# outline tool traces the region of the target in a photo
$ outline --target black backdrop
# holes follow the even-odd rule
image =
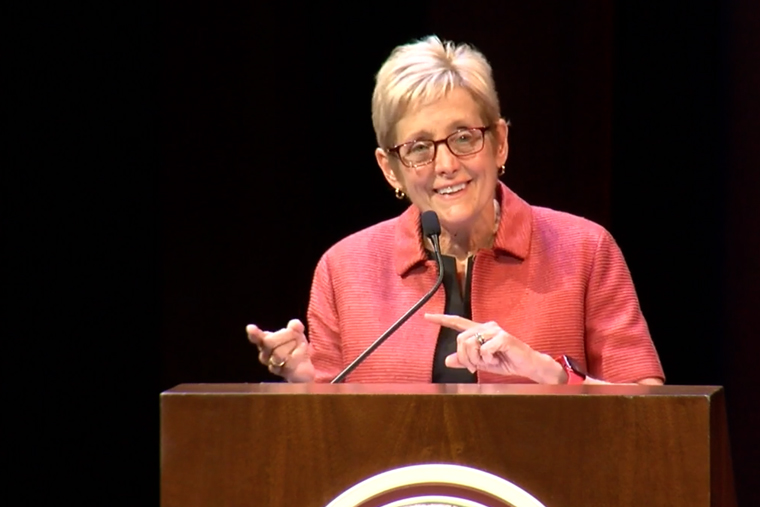
[[[750,41],[760,10],[749,2],[517,2],[416,2],[407,6],[370,5],[296,7],[288,2],[263,7],[241,2],[223,5],[198,1],[166,3],[162,76],[161,176],[162,362],[161,390],[182,382],[245,382],[272,380],[245,339],[244,327],[249,321],[274,330],[295,317],[304,319],[312,270],[322,252],[344,235],[397,214],[401,209],[374,163],[370,103],[374,74],[393,46],[430,33],[475,45],[491,59],[504,113],[513,123],[505,182],[530,202],[583,215],[610,228],[625,253],[670,384],[726,384],[728,391],[738,480],[744,500],[749,502],[749,462],[757,458],[754,362],[759,355],[755,331],[757,262],[748,252],[757,253],[757,150],[749,129],[757,110],[756,38]]]
[[[163,389],[182,381],[236,381],[268,378],[252,361],[252,349],[240,335],[247,321],[274,330],[293,317],[304,317],[312,271],[321,253],[342,236],[398,213],[404,206],[394,200],[373,159],[374,140],[369,112],[373,75],[394,45],[430,33],[475,44],[492,60],[505,116],[512,120],[510,157],[505,181],[528,201],[585,216],[608,227],[623,246],[671,383],[706,383],[721,380],[723,308],[719,297],[726,253],[723,239],[727,196],[725,94],[721,94],[721,65],[725,65],[724,13],[714,5],[695,3],[687,10],[666,7],[644,8],[601,2],[498,2],[462,17],[460,2],[419,2],[403,9],[352,7],[295,9],[286,2],[282,11],[246,5],[181,4],[167,9],[163,66],[161,214]],[[701,366],[705,346],[714,351]]]
[[[473,43],[491,59],[504,114],[511,120],[510,155],[503,180],[528,201],[585,216],[609,228],[623,249],[670,384],[726,385],[737,484],[742,505],[760,505],[759,490],[749,487],[760,464],[757,379],[760,251],[758,247],[760,136],[758,121],[760,4],[753,0],[669,2],[601,1],[431,1],[335,6],[322,2],[165,1],[145,8],[95,7],[26,18],[14,43],[22,55],[19,76],[27,78],[34,106],[16,124],[16,130],[32,133],[20,147],[7,187],[21,205],[7,227],[24,251],[10,266],[24,277],[15,299],[36,312],[6,346],[12,353],[21,342],[30,348],[34,366],[16,366],[22,379],[48,373],[55,381],[44,405],[24,395],[26,408],[57,416],[35,418],[35,434],[62,440],[85,460],[91,482],[123,492],[112,504],[136,500],[136,484],[157,485],[157,393],[181,382],[252,382],[273,379],[257,362],[243,330],[248,322],[275,329],[294,317],[304,318],[312,270],[322,252],[342,236],[399,213],[404,207],[394,199],[374,162],[370,102],[374,73],[394,46],[428,34]],[[135,464],[137,443],[148,442],[147,459],[118,473],[100,464],[105,458]],[[62,476],[72,463],[44,464],[27,451],[25,464]],[[86,454],[79,441],[94,435],[96,441]],[[67,491],[84,495],[75,479]]]

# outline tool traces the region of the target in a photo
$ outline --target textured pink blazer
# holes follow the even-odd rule
[[[471,301],[473,321],[482,322],[493,321],[534,349],[555,356],[566,353],[583,363],[592,377],[612,382],[634,382],[647,377],[665,378],[623,256],[610,234],[602,227],[581,217],[529,205],[501,183],[496,193],[501,205],[501,220],[492,249],[477,251],[472,272]],[[310,351],[318,382],[328,382],[355,358],[434,285],[437,275],[435,262],[428,259],[421,239],[419,210],[412,205],[400,216],[370,227],[341,240],[323,255],[315,271],[308,313]],[[444,313],[445,294],[442,286],[427,304],[347,377],[346,382],[378,383],[382,382],[431,383],[433,358],[440,327],[423,319],[423,313]],[[526,379],[478,372],[479,383],[531,382]]]

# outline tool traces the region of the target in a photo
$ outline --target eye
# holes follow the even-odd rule
[[[464,130],[457,132],[452,136],[455,143],[460,144],[467,144],[472,142],[474,138],[474,134],[472,130]]]
[[[407,152],[410,154],[416,154],[423,153],[430,149],[430,143],[425,141],[420,141],[416,142],[413,142],[408,145]]]

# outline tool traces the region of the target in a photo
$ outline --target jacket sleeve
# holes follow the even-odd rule
[[[610,382],[635,382],[648,377],[655,377],[664,380],[664,374],[646,322],[642,313],[629,270],[618,246],[610,234],[604,229],[598,239],[586,291],[586,317],[585,322],[586,352],[590,376]]]
[[[307,314],[308,324],[310,357],[315,370],[315,382],[329,382],[342,370],[342,349],[341,345],[339,316],[337,310],[328,252],[320,260],[315,271]]]

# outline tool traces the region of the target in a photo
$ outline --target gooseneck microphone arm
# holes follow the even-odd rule
[[[443,268],[443,262],[441,256],[439,238],[441,230],[437,215],[432,211],[427,211],[421,216],[423,234],[431,240],[438,269],[438,276],[436,282],[432,288],[412,307],[393,324],[363,352],[331,381],[332,384],[341,382],[358,366],[416,312],[431,298],[442,284],[444,275]]]

